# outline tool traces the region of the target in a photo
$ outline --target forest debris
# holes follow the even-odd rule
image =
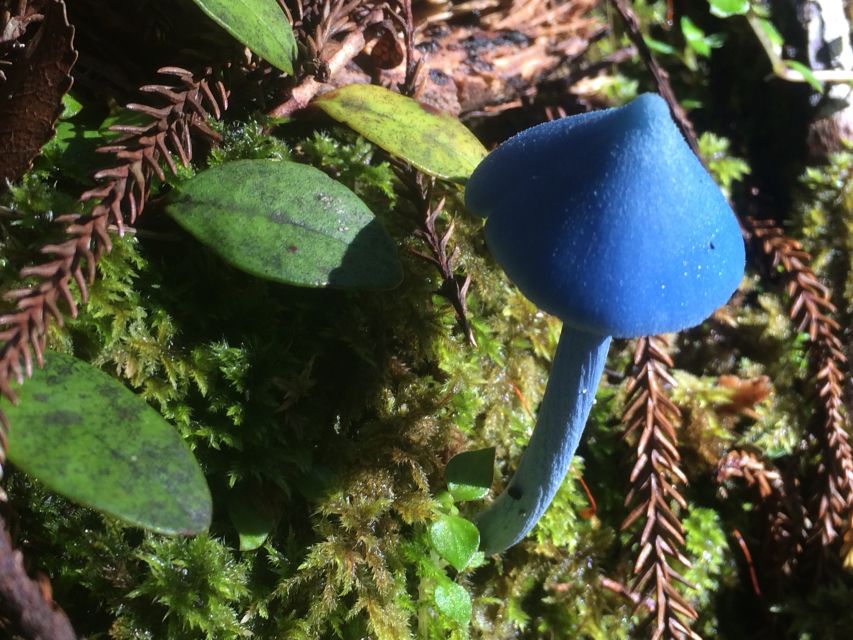
[[[491,113],[502,110],[494,107],[514,104],[517,99],[535,90],[537,84],[555,72],[561,65],[583,53],[594,36],[602,30],[602,25],[588,13],[598,3],[594,0],[578,0],[571,2],[556,0],[512,0],[492,3],[496,10],[483,16],[476,26],[454,25],[429,20],[418,27],[415,45],[423,60],[422,83],[414,98],[452,114]],[[401,66],[381,73],[381,81],[387,85],[402,82],[405,69]],[[456,7],[457,14],[473,3],[465,3]]]
[[[26,573],[21,552],[14,549],[2,516],[0,516],[0,616],[6,619],[14,629],[6,630],[25,634],[27,638],[35,640],[75,640],[76,636],[66,615],[52,600],[49,582],[42,575],[32,580]]]
[[[717,412],[724,415],[732,415],[741,414],[754,419],[758,419],[758,415],[753,408],[770,396],[772,389],[769,378],[765,375],[749,379],[743,379],[729,374],[719,376],[718,382],[720,386],[731,390],[731,395],[727,403],[717,407]]]
[[[11,64],[5,68],[5,80],[0,98],[0,191],[5,190],[7,184],[18,179],[30,168],[32,161],[53,135],[55,123],[62,111],[62,98],[71,86],[72,79],[69,73],[78,56],[73,46],[74,29],[67,21],[64,0],[45,0],[25,6],[23,14],[13,15],[9,9],[12,2],[6,0],[0,4],[7,21],[0,28],[0,44],[11,50],[11,44],[24,45],[18,50],[13,50],[8,57]],[[26,26],[37,23],[36,29],[30,30]]]
[[[787,237],[784,232],[775,222],[748,217],[749,232],[770,263],[771,268],[781,267],[786,289],[790,299],[789,316],[799,331],[808,333],[810,340],[809,358],[821,410],[818,414],[820,425],[814,428],[821,455],[817,471],[822,487],[815,497],[812,539],[819,539],[822,546],[828,548],[847,532],[853,518],[853,450],[848,432],[843,400],[847,361],[839,335],[841,327],[832,316],[836,311],[828,288],[820,282],[810,265],[811,257],[796,240]]]

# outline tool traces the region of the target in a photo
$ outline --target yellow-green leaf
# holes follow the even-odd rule
[[[379,86],[359,84],[349,85],[322,95],[313,103],[336,120],[345,124],[387,152],[409,163],[420,171],[434,176],[459,182],[466,180],[487,152],[478,139],[456,118],[417,101]]]

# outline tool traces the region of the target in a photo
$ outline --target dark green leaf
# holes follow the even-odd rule
[[[391,240],[365,204],[350,190],[313,167],[290,162],[270,160],[241,160],[216,166],[199,174],[178,188],[167,210],[182,227],[232,265],[259,277],[301,286],[367,289],[388,289],[398,285],[402,277],[401,267]]]
[[[239,547],[241,551],[248,551],[256,549],[263,545],[270,533],[274,524],[274,520],[266,510],[248,492],[239,490],[231,493],[228,498],[227,506],[229,515],[238,533],[239,539]]]
[[[406,161],[421,171],[437,177],[458,181],[466,180],[486,154],[486,150],[476,137],[457,119],[412,99],[376,85],[349,85],[323,95],[313,103],[336,120],[345,124],[387,152]]]
[[[460,501],[474,500],[482,498],[487,494],[492,484],[494,471],[495,447],[463,452],[453,457],[449,462],[446,468],[445,475],[449,490],[455,500]]]
[[[460,585],[449,579],[444,579],[436,585],[434,597],[437,608],[444,614],[453,620],[460,624],[465,624],[470,621],[472,613],[472,605],[470,596],[466,590]]]
[[[478,549],[480,540],[479,530],[472,522],[457,516],[443,515],[430,525],[429,532],[430,543],[440,556],[448,562],[458,571],[464,570]]]
[[[724,18],[736,15],[744,15],[749,12],[750,4],[750,0],[708,0],[712,14],[718,17]]]
[[[200,9],[242,44],[280,70],[293,74],[293,60],[296,55],[296,45],[291,26],[281,8],[275,0],[193,0]]]
[[[204,477],[195,459],[174,428],[142,400],[113,378],[84,362],[65,354],[47,353],[45,369],[38,370],[19,392],[20,400],[17,406],[3,406],[11,423],[8,451],[10,461],[54,490],[80,503],[137,525],[165,534],[193,534],[206,530],[211,520],[211,497]]]

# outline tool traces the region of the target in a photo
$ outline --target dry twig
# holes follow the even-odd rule
[[[420,173],[413,169],[407,168],[400,172],[401,178],[408,188],[410,199],[422,218],[421,228],[415,232],[424,240],[431,253],[414,252],[420,257],[435,265],[442,277],[442,283],[436,293],[448,300],[455,312],[458,325],[471,345],[477,345],[467,316],[467,295],[471,282],[470,275],[461,276],[453,271],[459,254],[458,246],[448,252],[448,247],[454,231],[454,225],[452,221],[442,233],[436,228],[436,223],[444,207],[444,198],[433,206],[433,192],[435,180]]]
[[[5,618],[15,627],[13,631],[33,640],[75,640],[76,636],[66,615],[52,600],[49,584],[45,581],[31,579],[25,571],[21,552],[14,549],[5,526],[5,520],[0,515],[0,615]]]
[[[699,149],[696,135],[691,122],[677,100],[669,82],[668,74],[655,59],[641,32],[639,22],[635,14],[631,10],[626,0],[609,0],[622,19],[629,38],[639,53],[646,67],[652,75],[660,94],[667,102],[675,121],[694,153],[699,156]]]

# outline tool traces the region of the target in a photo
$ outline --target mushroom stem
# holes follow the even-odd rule
[[[560,486],[573,458],[594,400],[596,390],[603,371],[611,338],[564,325],[560,338],[535,428],[528,445],[520,460],[516,473],[503,492],[490,507],[475,519],[481,535],[481,546],[487,555],[500,552],[519,542],[533,527],[548,507]]]

